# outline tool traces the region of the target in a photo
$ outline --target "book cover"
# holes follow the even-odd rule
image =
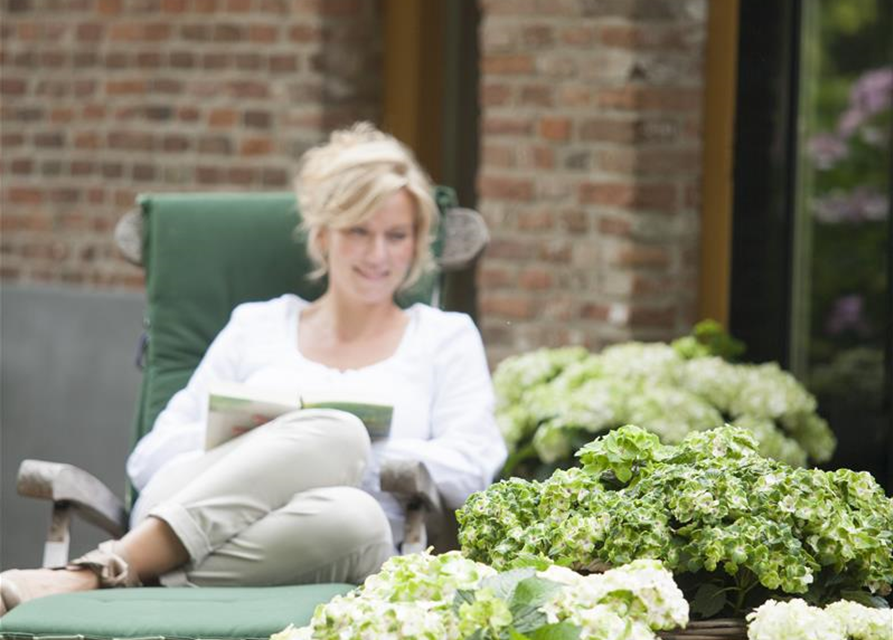
[[[386,438],[389,433],[394,407],[358,390],[332,392],[308,390],[301,394],[292,390],[264,388],[233,382],[216,382],[209,387],[205,448],[211,449],[268,421],[294,410],[327,408],[345,411],[357,416],[362,420],[372,440]]]

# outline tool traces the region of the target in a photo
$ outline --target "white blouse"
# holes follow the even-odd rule
[[[172,460],[202,454],[207,413],[208,385],[216,381],[234,381],[261,387],[293,390],[295,394],[316,390],[331,392],[355,390],[391,401],[394,408],[389,438],[373,442],[372,455],[361,486],[381,503],[393,527],[395,544],[402,540],[404,514],[393,496],[379,490],[379,468],[384,459],[414,459],[423,461],[449,508],[458,508],[472,492],[485,489],[506,459],[506,448],[494,420],[494,395],[481,337],[470,318],[465,314],[443,311],[418,303],[408,309],[409,323],[393,356],[360,369],[338,370],[304,358],[297,345],[299,314],[310,303],[294,295],[287,294],[273,300],[241,304],[233,311],[230,321],[216,337],[185,388],[174,395],[158,417],[151,432],[141,439],[127,461],[127,471],[135,487],[141,491],[157,471]]]

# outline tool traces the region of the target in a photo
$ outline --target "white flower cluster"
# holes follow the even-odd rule
[[[539,573],[540,577],[566,585],[544,608],[550,623],[568,621],[582,628],[580,639],[651,640],[656,637],[652,630],[662,630],[686,626],[690,607],[670,574],[658,560],[641,559],[604,573],[584,576],[564,567],[553,566]]]
[[[363,586],[352,592],[317,607],[310,625],[302,628],[290,627],[272,636],[270,640],[460,640],[471,637],[489,638],[504,637],[514,623],[515,596],[497,595],[490,585],[496,572],[488,566],[466,559],[458,551],[435,556],[427,553],[391,558],[380,573],[369,577]],[[688,605],[669,572],[656,560],[639,560],[602,574],[583,576],[565,568],[554,566],[530,579],[551,585],[544,600],[536,603],[543,624],[567,623],[580,628],[579,640],[655,640],[654,630],[684,627],[688,620]],[[528,620],[530,607],[525,600],[522,607]],[[502,580],[512,574],[501,574],[494,580]],[[457,600],[459,590],[466,596]]]
[[[670,344],[629,342],[608,347],[592,355],[580,349],[543,349],[505,359],[493,375],[498,398],[497,420],[511,452],[532,450],[542,463],[550,464],[569,459],[575,449],[593,435],[626,424],[636,424],[658,435],[665,444],[679,443],[689,432],[711,429],[729,422],[752,431],[759,441],[761,454],[799,466],[828,460],[837,444],[826,422],[816,414],[816,399],[790,374],[775,364],[734,364],[715,356],[687,357]]]
[[[810,606],[800,598],[785,602],[770,600],[748,615],[748,640],[893,640],[893,609],[873,609],[854,602],[840,601],[827,606],[823,609]]]

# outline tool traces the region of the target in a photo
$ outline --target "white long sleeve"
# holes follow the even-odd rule
[[[383,446],[382,459],[419,459],[425,464],[449,508],[459,508],[471,493],[486,488],[505,461],[506,447],[494,419],[495,398],[480,334],[467,315],[447,314],[452,317],[448,327],[437,327],[428,338],[432,347],[433,379],[430,418],[430,439],[416,438],[391,439]]]

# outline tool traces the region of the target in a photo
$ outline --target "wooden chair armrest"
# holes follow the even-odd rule
[[[381,490],[393,493],[406,508],[406,524],[402,552],[407,553],[422,551],[428,547],[429,539],[436,539],[440,534],[447,519],[439,493],[426,467],[419,461],[402,460],[398,461],[384,461],[380,471]]]
[[[437,260],[438,266],[445,272],[461,270],[471,265],[483,251],[489,242],[490,238],[486,223],[480,213],[471,209],[457,207],[449,209],[444,216],[442,222],[444,226],[444,241],[442,253]]]
[[[383,462],[380,474],[381,490],[393,493],[400,499],[406,503],[418,506],[432,512],[437,512],[442,510],[440,495],[427,469],[422,462],[415,460],[392,460]]]
[[[119,537],[125,533],[127,528],[127,515],[122,501],[98,479],[91,474],[73,465],[28,459],[21,462],[17,478],[17,491],[22,496],[49,500],[56,504],[63,504],[69,506],[87,521],[99,527],[114,537]]]

